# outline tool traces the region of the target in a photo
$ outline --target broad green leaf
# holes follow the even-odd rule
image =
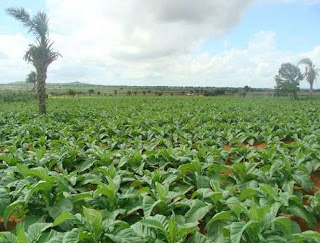
[[[5,188],[0,188],[0,216],[3,216],[5,209],[10,203],[10,197],[8,193]]]
[[[283,234],[291,235],[292,233],[292,224],[290,219],[286,217],[277,217],[274,221],[274,223],[276,226],[280,226],[282,231],[285,233]]]
[[[207,222],[206,228],[212,225],[214,222],[219,220],[224,221],[230,221],[231,219],[231,211],[223,211],[221,212],[220,212],[214,215],[208,223]]]
[[[210,210],[212,207],[212,205],[208,205],[202,201],[198,200],[194,200],[190,209],[186,212],[185,216],[187,224],[188,223],[198,221],[204,217]]]
[[[14,234],[10,232],[0,232],[0,242],[3,243],[17,243],[17,236]]]
[[[69,220],[74,220],[75,218],[76,217],[69,212],[66,212],[61,214],[54,220],[53,225],[53,226],[57,226]]]
[[[47,229],[53,226],[51,223],[36,223],[29,226],[27,233],[28,242],[38,242],[40,237],[41,237],[42,233]]]
[[[28,242],[25,230],[24,228],[24,224],[23,223],[19,223],[16,227],[17,241],[17,243],[26,243]]]
[[[250,221],[248,222],[233,222],[230,226],[230,234],[231,242],[234,243],[240,243],[242,236],[244,232],[253,222],[254,221]]]
[[[92,209],[88,209],[90,208],[83,207],[83,211],[85,218],[87,222],[91,227],[91,232],[97,237],[101,234],[102,228],[102,215],[99,211]]]
[[[75,228],[70,231],[66,232],[64,236],[63,235],[62,243],[77,243],[79,242],[79,238],[80,230],[77,228]]]
[[[19,200],[16,201],[12,203],[8,206],[5,208],[4,215],[4,226],[7,227],[7,225],[9,218],[15,209],[19,208],[22,205],[23,201]]]

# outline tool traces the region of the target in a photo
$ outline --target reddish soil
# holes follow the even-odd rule
[[[297,223],[300,227],[301,231],[305,231],[310,230],[310,229],[306,221],[303,219],[294,215],[282,213],[281,213],[278,215],[289,218],[293,221]]]
[[[259,150],[263,150],[267,148],[267,144],[265,142],[261,142],[259,143],[253,143],[255,144],[251,145]]]
[[[292,139],[286,139],[281,141],[286,144],[290,144],[295,141]]]
[[[27,151],[33,151],[33,146],[31,145],[29,145],[27,149],[29,150]]]
[[[314,187],[316,190],[320,190],[320,171],[316,171],[312,172],[310,176],[312,181],[313,181],[314,185]]]
[[[306,206],[311,206],[308,200],[309,199],[304,198],[304,200],[303,198],[301,203]]]
[[[317,191],[317,189],[312,188],[308,191],[307,191],[303,188],[299,186],[293,186],[293,189],[297,191],[302,191],[303,195],[311,195],[313,196]]]
[[[254,147],[259,150],[263,150],[267,148],[267,144],[264,142],[256,142],[252,145],[251,145],[247,143],[243,143],[242,146],[244,147],[248,146],[250,147]],[[225,144],[223,147],[225,150],[230,151],[234,148],[229,145],[230,144]]]
[[[222,169],[221,174],[232,176],[234,176],[234,173],[232,171],[228,170],[223,170]]]
[[[96,185],[87,185],[86,188],[89,192],[90,191],[96,190]]]
[[[59,168],[57,166],[53,168],[54,171],[59,173],[60,172],[61,172]]]
[[[5,231],[10,231],[15,228],[18,223],[22,222],[22,219],[17,219],[13,216],[10,216],[8,221],[6,229],[4,226],[4,219],[2,218],[0,218],[0,232]]]
[[[245,146],[254,147],[259,150],[263,150],[267,148],[267,144],[264,142],[256,142],[254,143],[252,144],[254,145],[251,145],[247,143],[243,143],[242,146],[245,147]]]
[[[1,154],[4,150],[4,148],[0,147],[0,152]]]
[[[108,149],[108,144],[106,143],[104,143],[102,144],[103,148]]]
[[[200,230],[199,230],[201,234],[204,234],[205,236],[206,232],[205,230],[206,224],[204,220],[200,220],[197,222],[199,222],[198,226]]]
[[[229,166],[232,166],[233,164],[234,163],[230,160],[228,161],[226,161],[225,164]]]
[[[192,189],[186,193],[185,196],[187,199],[191,199],[193,192],[194,194],[194,189]]]
[[[293,189],[296,190],[302,190],[300,191],[304,190],[301,186],[293,186]]]
[[[318,222],[315,230],[316,231],[320,233],[320,222]]]
[[[233,148],[229,145],[227,144],[223,146],[224,149],[228,151],[231,151],[232,149]]]

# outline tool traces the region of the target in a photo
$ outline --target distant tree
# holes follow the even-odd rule
[[[24,27],[28,28],[28,32],[33,34],[35,36],[36,40],[34,44],[30,44],[29,47],[24,56],[24,60],[27,62],[32,63],[36,70],[38,98],[39,100],[39,114],[46,114],[46,106],[45,101],[47,96],[46,93],[46,86],[47,72],[48,66],[60,56],[62,56],[57,52],[53,51],[52,47],[53,43],[49,38],[49,34],[48,19],[47,15],[43,12],[39,12],[31,18],[30,14],[23,8],[9,8],[5,11],[13,17],[23,23]]]
[[[130,96],[131,96],[132,91],[131,93],[131,91],[127,91],[127,95]]]
[[[305,59],[300,60],[298,64],[299,65],[305,65],[305,70],[303,74],[304,79],[308,82],[310,86],[309,93],[309,99],[310,103],[312,102],[313,90],[313,86],[316,79],[319,74],[319,69],[316,68],[312,61],[308,58],[303,58]]]
[[[173,93],[170,93],[171,96],[173,96]]]
[[[181,95],[185,95],[186,92],[184,91],[180,92],[183,94]]]
[[[90,96],[95,93],[94,89],[89,89],[88,91]]]
[[[97,95],[100,95],[102,93],[99,91],[98,90]]]
[[[114,90],[114,95],[117,96],[117,90]]]
[[[137,95],[137,91],[135,91],[133,92],[135,96]]]
[[[151,90],[148,90],[148,93],[151,93]]]
[[[246,85],[247,86],[243,86],[245,87],[239,92],[241,93],[239,93],[241,97],[246,97],[248,92],[249,92],[250,88],[250,87]]]
[[[146,95],[146,91],[142,91],[143,95],[145,96]]]
[[[78,97],[83,93],[82,91],[78,91],[77,93]]]
[[[216,89],[212,91],[208,90],[207,90],[202,94],[205,96],[217,96],[224,95],[225,93],[225,91],[221,89]]]
[[[30,83],[33,84],[33,88],[32,90],[33,92],[36,88],[37,76],[36,72],[32,71],[27,75],[26,82],[26,83]]]
[[[290,63],[283,63],[280,68],[278,72],[278,75],[275,76],[276,85],[275,90],[276,88],[276,94],[282,93],[286,94],[291,93],[293,97],[294,101],[298,99],[297,91],[299,90],[299,82],[303,79],[303,75],[301,74],[300,69],[296,66]]]
[[[69,89],[68,91],[68,95],[72,96],[74,98],[76,94],[76,91],[72,89]]]

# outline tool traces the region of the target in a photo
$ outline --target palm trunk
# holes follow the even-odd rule
[[[293,91],[293,96],[294,100],[298,100],[298,96],[296,91]]]
[[[309,99],[310,105],[312,103],[313,91],[313,85],[311,82],[310,86],[309,95]]]
[[[47,76],[45,72],[39,72],[37,76],[38,78],[37,83],[39,103],[39,113],[45,115],[46,113],[46,103],[45,105],[46,97],[46,89],[45,85],[46,79]]]

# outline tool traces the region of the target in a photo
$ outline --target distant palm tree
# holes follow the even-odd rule
[[[316,68],[312,61],[308,58],[303,58],[305,59],[300,60],[298,64],[299,65],[303,64],[304,66],[305,64],[305,72],[303,73],[303,77],[306,79],[310,86],[309,93],[309,99],[310,103],[312,102],[313,90],[313,85],[319,73],[319,69]]]
[[[42,12],[39,12],[31,18],[29,13],[23,8],[9,8],[5,11],[13,17],[23,23],[24,27],[28,28],[28,33],[31,33],[35,36],[36,40],[34,44],[30,44],[29,47],[24,56],[24,60],[30,63],[32,63],[36,70],[37,75],[37,87],[39,102],[39,114],[46,114],[46,107],[45,103],[46,95],[46,90],[45,83],[46,85],[47,72],[48,66],[60,56],[62,56],[57,52],[53,51],[52,47],[53,43],[49,38],[49,34],[48,19],[46,14]]]
[[[32,90],[33,92],[36,88],[37,79],[37,75],[36,72],[32,71],[27,75],[26,82],[26,83],[30,83],[33,84],[33,88]]]

